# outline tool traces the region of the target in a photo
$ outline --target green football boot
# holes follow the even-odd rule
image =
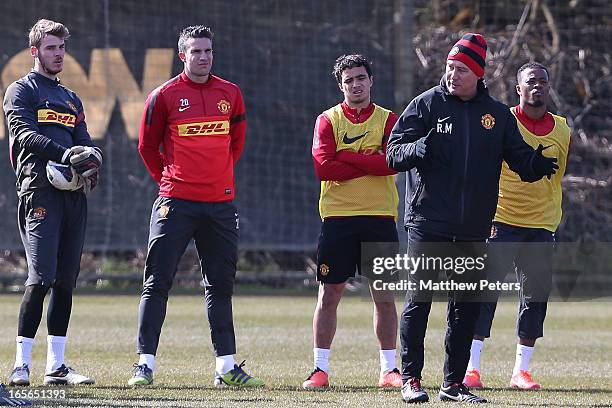
[[[243,360],[240,365],[234,365],[234,368],[227,373],[223,374],[215,373],[214,385],[218,387],[230,386],[239,387],[256,387],[263,386],[264,382],[257,378],[251,376],[246,373],[242,368],[244,365],[246,360]]]
[[[147,386],[153,384],[153,371],[145,364],[140,365],[134,364],[133,376],[128,381],[128,385],[133,386]]]

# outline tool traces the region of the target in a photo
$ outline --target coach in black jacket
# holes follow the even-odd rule
[[[448,251],[456,251],[455,244],[438,244],[434,250],[424,243],[475,243],[461,246],[462,255],[468,249],[473,256],[482,255],[484,241],[488,237],[497,203],[499,179],[502,161],[506,161],[511,169],[519,174],[523,181],[534,182],[555,172],[557,159],[544,157],[541,153],[543,147],[534,150],[524,141],[517,128],[516,121],[506,105],[490,97],[483,79],[487,45],[483,35],[470,33],[463,36],[451,50],[448,56],[445,74],[438,85],[413,99],[403,113],[394,128],[388,142],[387,159],[389,166],[398,171],[416,170],[416,182],[406,195],[405,225],[408,232],[408,255],[412,257],[449,255]],[[423,402],[429,399],[420,382],[424,359],[423,346],[432,293],[418,289],[421,281],[433,271],[422,270],[413,271],[410,277],[417,285],[417,290],[408,291],[400,323],[402,368],[404,383],[402,395],[406,402]],[[448,304],[448,324],[445,342],[444,380],[439,395],[442,400],[487,402],[483,399],[472,394],[461,384],[468,362],[470,344],[479,308],[479,302],[465,300],[460,293],[450,292]],[[449,280],[460,278],[477,280],[481,275],[446,270]]]

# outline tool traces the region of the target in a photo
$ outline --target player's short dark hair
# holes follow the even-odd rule
[[[203,25],[187,26],[180,32],[178,42],[178,48],[179,52],[186,52],[186,43],[189,39],[196,38],[208,38],[212,42],[214,35],[210,28]]]
[[[521,75],[523,71],[530,69],[541,69],[545,71],[547,75],[548,76],[549,76],[549,72],[547,68],[547,67],[540,63],[536,62],[529,62],[524,64],[518,69],[517,74],[517,83],[520,83],[521,79]]]
[[[363,55],[359,54],[353,54],[349,55],[343,55],[337,58],[333,67],[332,74],[338,83],[340,84],[342,79],[342,72],[345,70],[350,68],[361,67],[363,66],[366,70],[368,77],[372,77],[372,71],[370,63]]]
[[[43,38],[48,35],[52,35],[60,38],[65,40],[70,36],[68,28],[64,24],[50,20],[46,19],[39,19],[31,28],[28,35],[29,41],[29,45],[38,48]]]

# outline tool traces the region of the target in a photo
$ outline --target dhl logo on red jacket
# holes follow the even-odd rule
[[[226,117],[211,117],[207,120],[178,124],[177,127],[179,136],[208,136],[229,135],[230,123]]]

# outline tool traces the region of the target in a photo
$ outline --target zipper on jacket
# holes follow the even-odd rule
[[[207,113],[206,110],[206,103],[204,95],[204,90],[201,88],[199,93],[201,98],[203,109],[202,107],[203,113],[203,114],[205,117]],[[209,77],[209,82],[210,80],[210,75]]]
[[[465,136],[465,155],[464,159],[463,180],[463,184],[461,192],[460,213],[460,224],[463,224],[464,220],[465,200],[465,190],[466,186],[467,170],[469,155],[469,145],[470,139],[468,109],[468,102],[463,102],[464,106],[464,110]]]
[[[419,177],[414,194],[411,199],[410,203],[409,208],[413,208],[421,194],[423,187],[423,183],[420,177]]]

